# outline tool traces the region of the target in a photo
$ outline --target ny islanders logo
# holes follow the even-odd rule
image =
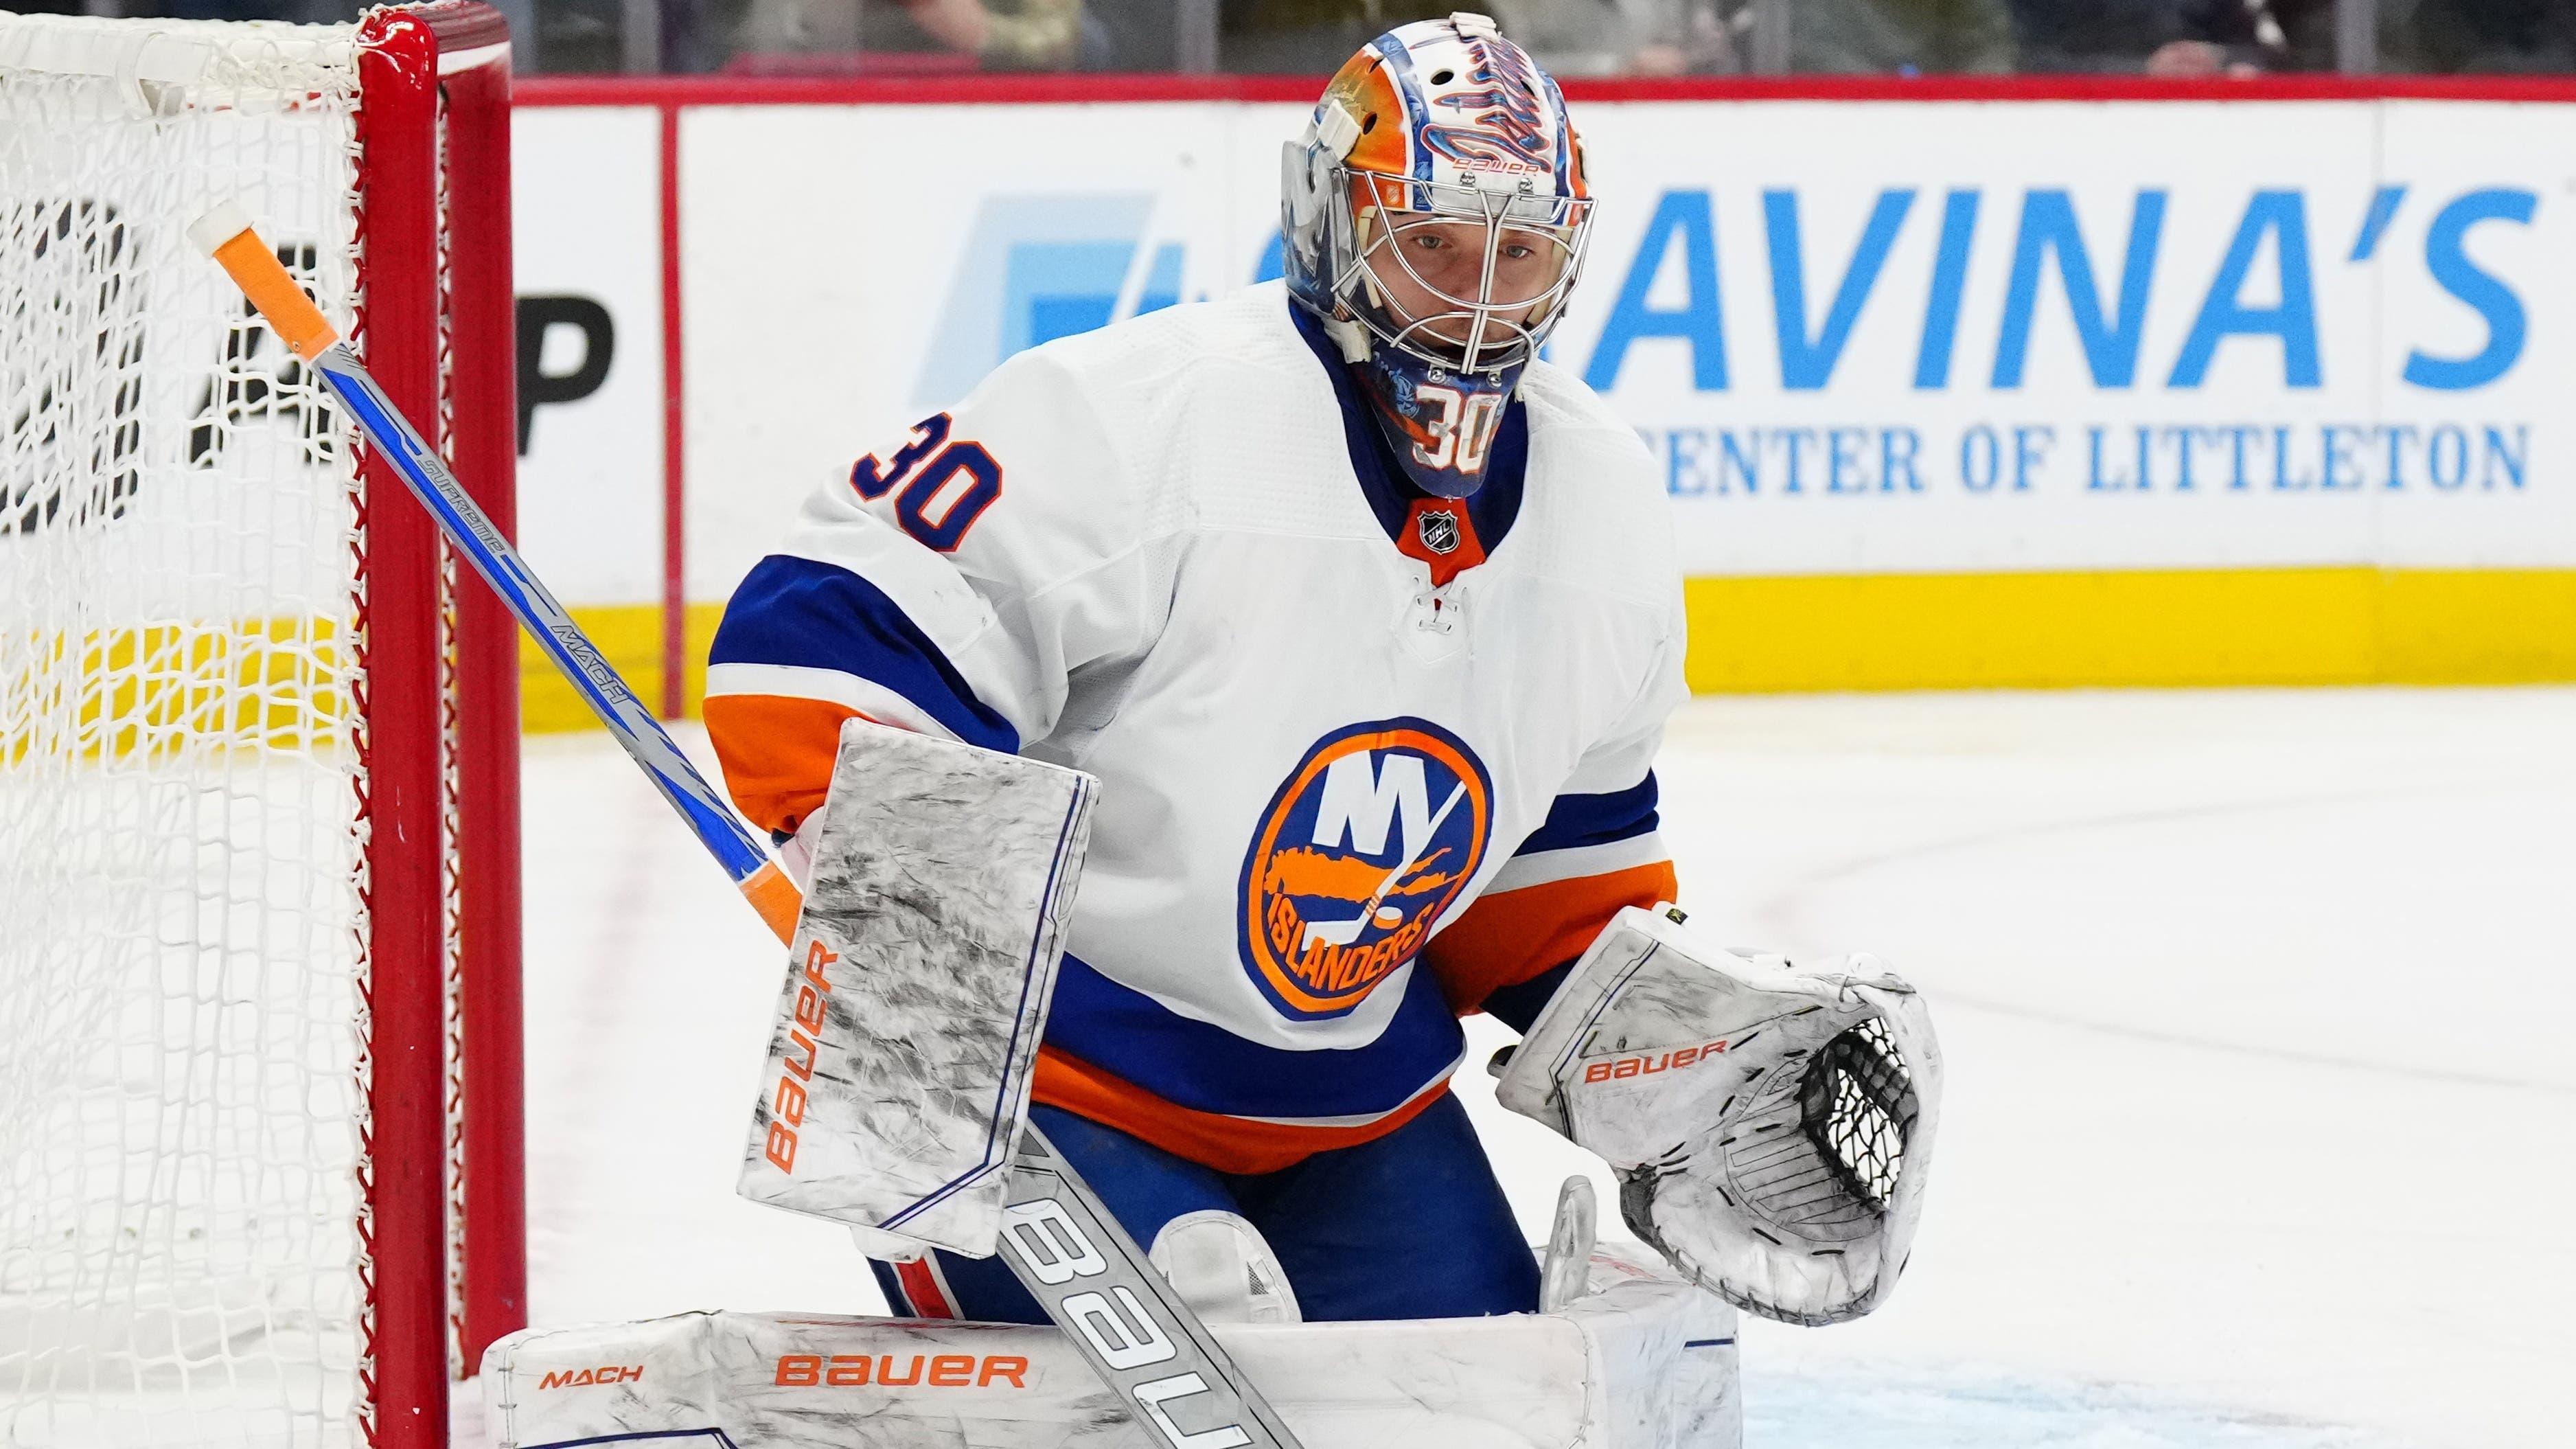
[[[1492,796],[1487,770],[1462,740],[1416,717],[1352,725],[1328,735],[1312,747],[1276,792],[1255,831],[1241,876],[1238,930],[1242,954],[1252,978],[1283,1013],[1299,1020],[1345,1014],[1422,947],[1431,927],[1480,866],[1491,828]]]

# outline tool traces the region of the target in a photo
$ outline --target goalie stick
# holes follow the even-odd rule
[[[219,263],[284,343],[316,372],[419,501],[721,865],[781,941],[792,944],[804,901],[796,885],[684,754],[363,367],[235,203],[226,203],[188,227],[189,239]],[[1000,1250],[1007,1265],[1140,1423],[1173,1449],[1298,1449],[1296,1440],[1073,1168],[1031,1123],[1014,1152]]]

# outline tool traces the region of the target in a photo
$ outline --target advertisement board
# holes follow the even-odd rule
[[[647,700],[660,697],[666,509],[662,347],[663,265],[659,243],[658,111],[633,107],[523,108],[514,118],[513,203],[519,414],[519,519],[521,539],[552,590],[575,606],[600,649]],[[531,725],[588,726],[587,712],[542,662],[525,676]]]
[[[2564,407],[2576,297],[2559,258],[2575,250],[2576,90],[2567,104],[2449,99],[1574,100],[1600,208],[1581,288],[1549,351],[1633,422],[1664,476],[1694,602],[1693,682],[1729,689],[2567,677],[2575,674],[2576,477]],[[697,636],[806,493],[963,394],[1003,356],[1058,336],[1275,277],[1278,152],[1306,111],[1287,101],[1192,99],[1113,103],[706,103],[627,111],[539,110],[521,130],[521,278],[602,279],[590,293],[615,324],[616,364],[579,400],[540,405],[527,459],[531,557],[615,550],[576,567],[622,604],[674,554]],[[655,513],[656,275],[680,321],[683,536],[666,550],[627,527]],[[634,220],[658,145],[678,185],[665,229]]]

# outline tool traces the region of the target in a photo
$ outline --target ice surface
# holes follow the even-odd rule
[[[1930,992],[1951,1072],[1937,1172],[1909,1278],[1879,1315],[1825,1331],[1747,1325],[1748,1443],[1757,1448],[2327,1449],[2331,1446],[2565,1446],[2556,1388],[2576,1360],[2576,1256],[2565,1227],[2576,1202],[2576,993],[2567,909],[2576,873],[2576,689],[1912,695],[1696,700],[1676,723],[1661,765],[1665,825],[1695,922],[1731,945],[1881,952]],[[872,1311],[881,1300],[841,1231],[733,1198],[732,1166],[758,1081],[780,950],[602,736],[539,738],[528,745],[532,1308],[545,1323],[719,1308]],[[1543,1238],[1559,1181],[1590,1161],[1534,1124],[1496,1112],[1480,1068],[1460,1081],[1532,1237]],[[1510,1036],[1479,1018],[1471,1064]]]

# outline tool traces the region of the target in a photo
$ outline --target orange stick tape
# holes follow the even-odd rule
[[[751,876],[740,883],[740,890],[782,942],[792,943],[802,904],[801,894],[794,882],[773,860],[764,864]]]
[[[228,203],[189,227],[189,237],[211,254],[285,343],[300,357],[311,362],[338,340],[338,334],[249,222],[237,204]]]

